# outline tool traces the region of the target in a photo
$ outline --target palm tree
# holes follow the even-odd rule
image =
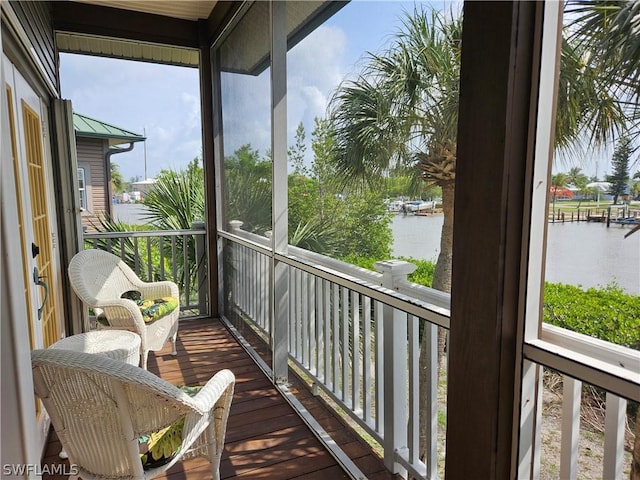
[[[461,17],[452,15],[448,16],[435,10],[414,9],[413,14],[406,13],[401,27],[388,50],[379,55],[367,54],[367,68],[356,80],[342,83],[331,102],[330,112],[336,139],[336,159],[338,171],[347,179],[359,178],[366,182],[375,182],[388,175],[391,170],[400,166],[418,165],[417,175],[427,183],[438,185],[442,190],[444,219],[440,253],[437,261],[433,288],[450,292],[453,224],[453,215],[458,109],[458,94],[461,45]]]
[[[380,55],[366,54],[367,65],[357,80],[345,81],[331,99],[330,114],[335,134],[337,168],[347,182],[358,178],[365,182],[377,182],[397,165],[415,165],[417,174],[426,182],[436,184],[442,188],[444,219],[440,250],[432,287],[450,292],[453,227],[453,208],[455,181],[459,79],[461,44],[461,17],[451,14],[447,15],[434,10],[429,13],[416,8],[412,14],[406,13],[400,30],[395,36],[389,48]],[[563,40],[555,142],[558,149],[568,149],[582,141],[594,146],[606,143],[626,127],[627,120],[638,114],[620,94],[621,90],[633,92],[629,83],[629,76],[637,78],[637,66],[615,74],[602,71],[602,63],[594,62],[593,44],[575,35]],[[426,372],[421,362],[421,375]]]
[[[123,191],[124,181],[123,177],[119,169],[118,163],[110,162],[110,173],[112,188],[112,192],[119,193]]]
[[[556,143],[564,148],[582,137],[583,146],[590,147],[612,142],[624,134],[628,134],[633,144],[638,139],[640,132],[640,37],[640,2],[625,0],[570,0],[566,8],[567,17],[572,19],[565,29],[565,38],[562,51],[562,62],[558,103]],[[586,139],[581,132],[587,132]]]
[[[442,190],[443,220],[440,251],[436,264],[432,287],[449,293],[451,286],[451,277],[455,175],[462,21],[460,16],[446,15],[433,9],[428,13],[422,9],[414,9],[413,15],[406,13],[400,30],[396,35],[389,49],[380,55],[368,54],[368,66],[358,79],[342,84],[331,102],[331,117],[335,134],[337,170],[347,179],[359,178],[366,182],[375,182],[388,175],[390,170],[409,165],[418,165],[416,172],[426,183],[439,186]],[[420,362],[420,387],[421,409],[425,409],[428,396],[426,389],[429,370],[427,355],[426,335],[422,335]],[[427,418],[420,418],[420,445],[421,459],[426,454]],[[438,341],[439,358],[442,358],[446,341],[444,333],[441,329]]]
[[[580,188],[588,183],[588,178],[582,171],[581,167],[572,167],[567,173],[567,179],[568,183],[577,187]]]
[[[157,176],[157,181],[147,194],[144,200],[147,211],[145,218],[158,230],[188,230],[193,228],[194,222],[203,221],[205,212],[204,189],[204,179],[202,167],[200,167],[198,158],[194,158],[185,169],[180,171],[164,170]],[[191,236],[181,237],[176,238],[177,251],[182,253],[174,257],[174,251],[171,244],[162,244],[164,257],[177,266],[178,277],[174,279],[181,289],[185,286],[188,280],[191,285],[195,285],[197,281],[197,268],[189,268],[197,264],[195,238]],[[187,255],[186,261],[182,252],[186,251]]]
[[[576,3],[572,11],[577,15],[575,36],[579,41],[591,45],[595,53],[594,60],[600,66],[609,88],[617,94],[630,118],[627,133],[631,142],[637,142],[640,130],[640,34],[640,1],[614,1],[588,0]],[[635,437],[630,477],[631,480],[640,480],[640,407],[636,414]],[[639,231],[637,227],[625,235],[625,238]]]
[[[568,183],[568,175],[564,173],[560,173],[552,175],[551,179],[552,201],[552,211],[555,216],[555,206],[558,190],[564,189]]]

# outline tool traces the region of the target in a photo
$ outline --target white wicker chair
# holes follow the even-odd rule
[[[88,249],[79,252],[71,260],[68,271],[71,284],[78,297],[89,306],[104,313],[109,323],[108,327],[98,325],[99,328],[110,328],[133,331],[141,336],[141,367],[147,369],[148,352],[161,350],[168,339],[172,341],[172,353],[176,355],[176,341],[178,328],[179,306],[172,312],[149,324],[145,324],[139,308],[134,301],[120,297],[123,293],[133,290],[140,291],[143,299],[154,299],[169,296],[180,299],[177,285],[171,281],[143,282],[128,265],[118,257],[108,252],[95,249]]]
[[[63,447],[67,452],[70,463],[77,467],[76,473],[84,480],[125,479],[150,479],[165,471],[181,459],[203,456],[210,460],[213,479],[219,479],[219,465],[224,446],[225,431],[235,382],[234,375],[228,370],[219,371],[194,397],[190,397],[174,386],[145,370],[105,356],[72,351],[48,349],[31,352],[35,392],[41,398]],[[181,448],[168,464],[144,471],[140,458],[138,438],[171,425],[181,418],[185,417]]]

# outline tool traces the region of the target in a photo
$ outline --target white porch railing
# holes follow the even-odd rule
[[[208,281],[207,277],[205,239],[206,231],[203,223],[194,225],[192,230],[161,231],[156,230],[129,232],[109,232],[85,233],[83,237],[86,248],[95,248],[108,251],[120,257],[126,263],[144,280],[171,280],[178,285],[181,295],[180,308],[190,314],[184,316],[204,316],[208,314]]]
[[[385,453],[385,463],[389,469],[419,478],[438,478],[438,423],[437,338],[438,326],[448,328],[448,310],[440,293],[424,289],[420,291],[422,299],[411,298],[397,291],[414,288],[406,281],[406,275],[416,267],[405,262],[380,262],[381,273],[374,273],[290,246],[290,257],[277,259],[289,264],[289,308],[288,341],[289,357],[311,381],[315,390],[321,390],[370,436],[381,444]],[[268,295],[270,255],[267,248],[269,239],[235,229],[238,237],[228,244],[227,308],[231,308],[268,340],[271,332]],[[428,385],[428,411],[432,412],[427,439],[427,462],[419,461],[419,406],[418,401],[419,329],[422,318],[427,320],[428,369],[430,373]],[[439,449],[444,448],[442,431]]]
[[[271,253],[269,238],[241,231],[241,222],[231,222],[232,232],[218,232],[224,240],[225,276],[225,312],[228,317],[239,318],[270,342],[272,330],[270,290],[272,261],[285,263],[289,270],[288,356],[290,360],[311,380],[314,390],[323,392],[383,448],[386,468],[411,477],[437,479],[442,471],[444,446],[444,429],[437,419],[446,419],[445,388],[438,388],[437,365],[437,329],[449,327],[449,295],[407,282],[406,277],[412,266],[405,262],[380,262],[375,273],[291,246],[287,256]],[[597,341],[600,348],[593,349],[593,339],[544,324],[541,341],[563,345],[576,358],[584,354],[580,349],[591,352],[593,362],[615,359],[625,363],[624,371],[611,372],[610,390],[628,396],[628,385],[637,386],[636,397],[640,397],[640,357],[636,351]],[[608,392],[603,462],[604,478],[618,478],[624,452],[620,437],[624,429],[625,399]],[[577,384],[567,379],[565,386],[561,449],[562,471],[573,479],[579,452],[574,446],[576,431],[579,427]],[[520,471],[521,478],[537,478],[540,470],[540,430],[534,426],[539,422],[540,410],[529,406],[542,404],[542,387],[534,390],[531,404],[523,406],[522,424],[533,421],[533,435],[521,437],[521,451],[525,451]],[[559,370],[581,381],[581,372],[573,363],[539,355],[539,346],[525,347],[525,356],[534,355],[537,365]],[[426,363],[429,374],[425,387],[426,402],[420,407],[418,373],[420,349],[420,326],[426,321]],[[419,417],[428,413],[425,462],[419,459]],[[592,376],[586,375],[584,379],[591,382]],[[439,382],[447,382],[443,374]],[[620,383],[620,375],[628,377]],[[607,375],[605,368],[598,375]]]

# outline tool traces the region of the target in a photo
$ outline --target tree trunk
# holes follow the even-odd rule
[[[442,185],[443,224],[441,238],[440,251],[435,269],[432,287],[437,290],[449,293],[451,289],[452,255],[454,203],[455,183],[451,181]],[[422,336],[419,361],[420,402],[420,459],[424,461],[426,457],[427,433],[427,423],[431,420],[426,416],[428,395],[427,383],[429,376],[429,369],[425,330],[427,322],[424,322]],[[440,372],[446,344],[446,329],[438,328],[438,379]]]

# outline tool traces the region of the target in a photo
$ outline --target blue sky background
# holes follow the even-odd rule
[[[198,73],[195,69],[72,54],[61,54],[61,75],[62,97],[72,100],[74,111],[140,134],[146,133],[147,177],[153,177],[162,169],[183,169],[190,160],[201,154],[200,110],[198,86]],[[379,51],[398,28],[403,10],[413,10],[415,2],[385,1],[356,1],[347,5],[322,26],[312,33],[313,39],[305,40],[292,50],[288,58],[290,73],[288,80],[290,138],[292,143],[297,124],[302,120],[307,130],[307,140],[310,140],[314,116],[324,116],[327,99],[341,80],[357,71],[360,59],[365,51]],[[240,132],[237,143],[227,136],[227,151],[232,152],[249,138],[253,147],[264,154],[269,144],[268,124],[254,125],[246,117],[236,125],[239,130],[243,124],[246,133]],[[136,176],[143,178],[145,173],[144,146],[139,142],[132,151],[112,157],[126,180]],[[457,5],[453,2],[434,2],[437,7]],[[243,101],[255,107],[255,100],[246,95]],[[227,128],[233,119],[224,120]],[[237,110],[242,111],[242,107],[236,103]]]
[[[72,100],[74,111],[146,136],[147,177],[154,177],[162,169],[182,169],[195,157],[201,156],[200,110],[197,69],[79,55],[61,54],[61,75],[62,97]],[[400,26],[404,11],[413,11],[414,2],[388,1],[355,1],[348,4],[288,53],[288,131],[291,145],[298,122],[303,121],[307,136],[307,158],[311,155],[310,141],[314,117],[324,116],[328,99],[338,84],[346,77],[355,75],[361,69],[364,52],[377,52],[383,49]],[[222,100],[225,128],[225,154],[230,154],[243,143],[249,143],[264,155],[270,144],[268,72],[260,77],[233,78],[237,87],[232,100]],[[138,143],[132,151],[111,158],[119,167],[125,180],[145,176],[144,144]],[[588,175],[595,174],[596,159],[585,159],[581,166]],[[431,2],[438,9],[460,9],[460,2]],[[609,163],[610,154],[598,159],[598,174],[602,177]],[[555,168],[566,172],[572,165],[564,161]]]

